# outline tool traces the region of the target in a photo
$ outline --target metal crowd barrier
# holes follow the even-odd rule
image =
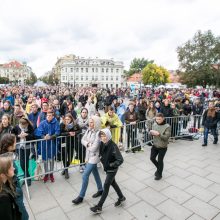
[[[48,140],[42,139],[38,139],[30,141],[20,142],[16,144],[16,153],[17,155],[15,163],[19,169],[18,176],[19,180],[24,184],[27,192],[28,197],[30,200],[30,193],[28,187],[29,181],[36,180],[42,180],[44,176],[70,168],[86,164],[85,163],[85,147],[81,144],[82,134],[79,134],[75,136],[60,136],[54,139]]]
[[[123,128],[123,139],[124,149],[127,151],[140,151],[143,146],[151,143],[153,139],[153,138],[149,133],[149,132],[152,128],[152,126],[155,121],[155,119],[151,119],[153,120],[147,120],[139,122],[135,124],[125,124]],[[171,130],[171,138],[173,139],[184,138],[195,136],[198,138],[203,135],[202,128],[202,115],[189,115],[191,116],[187,116],[167,117],[165,119],[166,123],[170,124]]]
[[[84,165],[85,161],[85,156],[86,150],[81,143],[81,141],[83,134],[79,134],[76,136],[60,136],[54,139],[50,140],[39,139],[17,143],[16,152],[18,156],[16,160],[18,167],[20,167],[20,179],[25,184],[28,197],[30,200],[30,195],[28,187],[28,182],[31,180],[42,180],[45,175],[61,171],[70,168]],[[153,119],[139,122],[135,124],[126,124],[120,128],[115,128],[111,129],[113,138],[119,142],[116,144],[122,143],[123,147],[126,151],[141,151],[143,146],[151,143],[153,138],[149,133],[155,120]],[[171,137],[176,139],[194,134],[202,136],[203,132],[201,131],[202,115],[196,115],[194,116],[182,116],[165,118],[166,122],[170,124],[171,128]]]

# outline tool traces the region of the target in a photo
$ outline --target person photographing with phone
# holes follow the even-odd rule
[[[162,178],[162,174],[164,165],[163,161],[165,154],[166,154],[168,145],[168,141],[171,135],[171,128],[169,124],[166,124],[165,119],[162,113],[157,113],[155,122],[152,127],[152,130],[150,130],[150,134],[153,136],[153,145],[151,149],[151,152],[150,159],[157,169],[155,173],[155,180],[159,180]],[[156,161],[156,157],[158,157],[157,159]]]

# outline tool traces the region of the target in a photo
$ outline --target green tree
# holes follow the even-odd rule
[[[37,75],[36,77],[35,73],[31,72],[30,76],[29,77],[26,81],[26,84],[29,85],[34,85],[37,81]]]
[[[147,65],[142,71],[143,77],[142,75],[142,80],[145,85],[148,84],[155,86],[157,85],[164,84],[168,82],[169,82],[169,72],[165,68],[161,66],[157,66],[156,64],[151,63]]]
[[[9,82],[9,78],[5,77],[0,77],[0,84],[8,84]]]
[[[130,76],[135,73],[142,71],[149,63],[154,63],[154,61],[153,60],[149,60],[144,58],[134,58],[131,62],[130,66],[129,71],[126,72],[127,75]]]
[[[214,36],[210,30],[203,33],[199,31],[194,35],[193,39],[187,41],[184,45],[177,48],[178,57],[180,70],[180,77],[182,82],[190,86],[202,85],[202,86],[206,87],[206,85],[214,85],[218,87],[220,86],[220,45],[220,38]]]

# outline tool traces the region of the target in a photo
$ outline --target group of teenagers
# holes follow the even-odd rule
[[[100,199],[96,206],[90,208],[93,213],[101,213],[103,205],[108,195],[110,186],[112,186],[118,195],[118,199],[115,204],[116,207],[121,205],[126,199],[116,181],[115,177],[121,164],[123,163],[123,158],[117,144],[112,139],[111,131],[109,126],[103,129],[102,128],[102,121],[100,115],[93,115],[88,120],[88,127],[85,131],[80,141],[86,152],[85,163],[85,169],[82,176],[82,184],[79,196],[71,202],[77,205],[83,202],[89,182],[89,177],[92,172],[97,185],[97,192],[92,196],[95,198],[100,196]],[[15,134],[7,133],[1,137],[0,144],[0,208],[0,219],[28,219],[28,214],[23,203],[23,193],[16,174],[17,172],[17,168],[12,153],[16,151],[16,143],[17,139]],[[159,113],[156,116],[156,121],[151,130],[150,133],[154,138],[154,145],[152,146],[150,159],[155,165],[157,169],[155,173],[155,180],[158,180],[162,178],[163,165],[163,159],[167,150],[168,140],[170,136],[170,127],[165,121],[163,114]],[[50,142],[57,137],[56,128],[59,133],[60,131],[60,127],[53,111],[47,110],[46,120],[42,121],[39,126],[42,131],[41,139],[42,137],[45,142],[49,141]],[[66,114],[64,125],[69,138],[76,135],[75,131],[70,131],[76,124],[72,122],[70,116]],[[98,162],[101,162],[106,173],[106,178],[103,185],[97,168]],[[50,134],[43,132],[44,128],[55,127]],[[52,156],[51,158],[45,158],[47,163],[49,162],[49,167],[53,166]],[[53,171],[51,170],[44,170],[51,175]],[[43,181],[46,182],[47,178],[46,174]],[[26,133],[24,131],[23,135],[27,137]],[[86,109],[82,108],[81,113]],[[53,180],[50,175],[51,183]],[[133,105],[132,101],[129,105]]]

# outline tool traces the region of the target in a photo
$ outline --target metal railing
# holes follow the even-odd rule
[[[21,172],[19,177],[21,181],[24,181],[28,197],[30,200],[30,195],[28,187],[30,180],[42,180],[45,175],[65,170],[66,169],[82,165],[85,163],[86,148],[81,143],[81,141],[83,134],[79,134],[75,136],[60,136],[51,140],[39,139],[17,143],[16,150],[17,156],[16,162]],[[127,151],[131,151],[142,150],[142,147],[152,142],[152,137],[149,133],[155,120],[153,119],[139,122],[135,124],[126,124],[120,128],[113,128],[111,129],[113,136],[115,142],[123,144],[123,148]],[[171,125],[171,137],[175,139],[195,134],[200,136],[204,135],[200,128],[201,128],[202,117],[200,114],[195,116],[182,116],[165,118],[166,122]]]

